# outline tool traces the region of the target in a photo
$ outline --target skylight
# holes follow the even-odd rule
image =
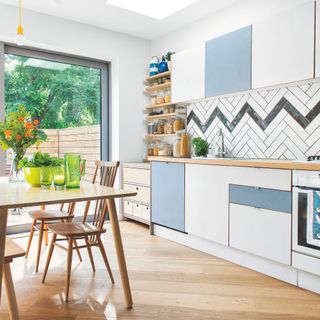
[[[161,20],[185,8],[198,1],[199,0],[160,0],[162,1],[154,0],[107,0],[105,3],[111,5],[134,12],[143,15],[156,19]]]

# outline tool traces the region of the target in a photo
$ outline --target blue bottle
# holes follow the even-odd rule
[[[159,63],[158,68],[158,72],[161,73],[165,72],[169,70],[168,67],[168,65],[166,61],[164,56],[162,56],[162,61]]]
[[[154,75],[158,74],[158,70],[159,58],[157,56],[153,56],[151,59],[150,64],[150,73],[149,71],[150,76],[154,76]]]

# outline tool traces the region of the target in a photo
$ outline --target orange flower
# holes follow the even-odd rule
[[[34,121],[33,119],[33,124],[36,125],[40,124],[39,123],[39,120],[35,119]]]
[[[18,134],[16,137],[17,140],[22,140],[22,136]]]
[[[25,125],[26,128],[30,130],[31,129],[33,129],[33,126],[31,122],[26,122]]]
[[[11,136],[12,134],[12,130],[5,130],[4,133],[6,137],[7,138]]]
[[[25,134],[25,137],[31,137],[32,135],[31,131],[27,131]]]
[[[18,121],[22,122],[26,119],[25,118],[21,116],[22,117],[18,117]]]

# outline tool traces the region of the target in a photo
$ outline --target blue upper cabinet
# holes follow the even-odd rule
[[[213,39],[206,42],[205,73],[205,93],[207,97],[247,90],[251,89],[252,65],[252,26],[248,26],[238,30]]]

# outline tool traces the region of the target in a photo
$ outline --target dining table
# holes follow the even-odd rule
[[[114,241],[115,248],[125,301],[126,307],[130,309],[133,305],[129,279],[124,252],[118,216],[116,208],[115,199],[119,198],[130,197],[137,195],[137,193],[132,191],[127,191],[110,187],[103,186],[87,182],[81,182],[80,188],[74,189],[68,189],[57,191],[53,188],[45,190],[37,187],[33,187],[23,182],[9,182],[7,178],[0,178],[0,274],[3,274],[4,266],[4,256],[5,252],[8,214],[9,209],[30,207],[75,202],[97,200],[105,199],[107,201],[110,224]],[[19,319],[19,309],[18,311],[19,302],[8,306],[10,315],[13,315],[14,320]],[[8,293],[15,297],[14,287],[12,286]],[[2,277],[0,277],[0,303],[1,301]]]

